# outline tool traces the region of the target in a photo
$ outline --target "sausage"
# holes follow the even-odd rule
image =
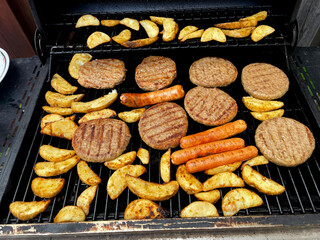
[[[142,93],[125,93],[121,94],[120,99],[121,104],[122,104],[129,107],[133,107],[133,108],[156,104],[158,103],[176,100],[180,99],[184,97],[185,93],[182,86],[180,85],[176,85],[169,88],[164,89],[152,92]]]
[[[206,156],[211,155],[217,153],[229,151],[245,147],[245,143],[243,139],[239,138],[232,138],[230,139],[222,140],[208,143],[199,145],[192,147],[176,151],[171,155],[171,160],[172,164],[178,165],[187,162],[188,160]]]
[[[183,148],[187,148],[206,143],[228,138],[242,132],[246,130],[247,126],[246,122],[242,120],[236,120],[238,121],[231,122],[208,130],[181,138],[180,143],[180,147]]]
[[[236,162],[241,161],[247,160],[257,156],[258,155],[258,151],[256,147],[254,146],[249,146],[244,148],[243,148],[226,152],[214,154],[209,156],[204,157],[191,160],[190,160],[186,163],[186,167],[188,171],[188,172],[193,173],[202,171],[220,166]]]

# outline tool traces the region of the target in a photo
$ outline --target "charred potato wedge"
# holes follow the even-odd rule
[[[275,110],[280,108],[284,106],[284,103],[280,101],[276,101],[262,100],[249,96],[245,96],[247,97],[242,97],[242,101],[246,107],[247,108],[252,111],[257,112],[265,112]]]
[[[47,123],[59,121],[64,119],[64,117],[58,114],[49,114],[47,115],[46,115],[41,119],[40,126],[42,129]]]
[[[158,36],[151,38],[149,38],[139,39],[131,41],[127,41],[122,44],[122,46],[129,48],[136,48],[144,46],[149,45],[157,41],[158,40]]]
[[[58,93],[63,94],[73,94],[78,88],[75,86],[73,86],[58,74],[56,73],[55,73],[52,78],[51,81],[51,85]]]
[[[235,174],[231,172],[222,172],[224,173],[219,173],[213,176],[207,180],[203,183],[203,191],[209,191],[217,188],[234,187],[244,187],[244,181],[239,177]]]
[[[275,31],[275,29],[267,25],[260,25],[256,28],[255,28],[251,35],[251,39],[255,42],[257,42],[264,38],[265,37],[271,34]]]
[[[262,155],[255,157],[244,162],[243,163],[241,167],[242,170],[245,165],[253,166],[262,165],[268,164],[270,162]]]
[[[74,206],[65,206],[65,207],[61,209],[55,217],[54,219],[54,223],[73,222],[80,222],[85,221],[86,216],[84,212],[80,207]]]
[[[92,55],[91,55],[87,53],[77,53],[76,55],[75,53],[71,60],[69,64],[68,71],[71,76],[72,77],[76,79],[80,78],[79,77],[79,70],[82,65],[88,62],[92,59]]]
[[[239,168],[242,162],[236,162],[234,163],[228,164],[217,167],[210,169],[206,170],[205,173],[205,174],[210,175],[215,175],[219,173],[226,172],[233,172],[238,168]]]
[[[161,17],[154,16],[150,16],[151,21],[156,23],[160,25],[163,25],[163,21],[166,19],[175,20],[173,18]]]
[[[178,36],[178,39],[181,40],[186,36],[191,33],[196,31],[197,29],[198,31],[198,27],[189,25],[189,26],[184,27],[180,32]]]
[[[121,20],[120,23],[121,24],[126,26],[136,31],[139,31],[140,28],[139,21],[135,19],[129,18],[125,18]]]
[[[193,202],[183,209],[182,210],[180,216],[183,218],[206,217],[218,217],[219,215],[217,210],[215,206],[212,204],[208,202],[202,201],[196,201],[194,202]]]
[[[82,182],[88,185],[97,185],[101,183],[101,179],[100,178],[88,165],[86,161],[81,160],[77,165],[77,172],[79,177]]]
[[[158,36],[159,32],[159,27],[153,22],[149,20],[142,20],[141,19],[140,24],[145,30],[149,38],[150,38]]]
[[[200,38],[201,38],[203,33],[204,33],[204,29],[199,29],[201,30],[198,30],[187,35],[180,40],[182,42],[183,42],[189,39]]]
[[[127,165],[129,165],[133,163],[136,158],[136,151],[130,151],[132,152],[128,152],[124,154],[123,154],[115,159],[110,161],[105,162],[104,165],[110,169],[115,170],[116,170]]]
[[[81,100],[84,96],[84,94],[70,95],[64,95],[62,94],[49,91],[47,91],[45,95],[45,98],[49,105],[53,107],[59,107],[66,108],[70,107],[72,102],[76,102]]]
[[[170,148],[161,156],[160,163],[160,173],[161,179],[165,182],[169,182],[171,177],[170,175],[171,169],[171,164],[170,160],[171,156],[171,150]]]
[[[82,192],[77,199],[76,206],[77,206],[82,209],[86,216],[87,215],[89,214],[90,205],[94,198],[95,197],[98,186],[99,185],[94,185],[89,187]]]
[[[39,149],[39,153],[42,158],[48,161],[53,162],[58,162],[63,161],[70,158],[75,155],[75,151],[74,150],[62,149],[54,147],[50,145],[42,145]]]
[[[46,210],[51,201],[50,198],[49,200],[35,201],[29,202],[17,201],[10,204],[9,209],[12,214],[13,215],[17,218],[22,221],[26,221],[31,219],[35,217]]]
[[[174,40],[179,29],[178,25],[174,20],[168,19],[164,19],[163,22],[163,33],[162,37],[163,41],[167,42],[170,41]]]
[[[226,42],[226,37],[224,33],[223,33],[221,29],[213,27],[206,29],[203,33],[200,40],[202,42],[206,42],[214,40],[220,42]]]
[[[59,194],[62,189],[63,189],[65,182],[66,181],[62,178],[49,179],[40,177],[34,178],[31,184],[31,188],[34,194],[39,197],[44,198],[52,198]]]
[[[157,204],[149,200],[145,199],[138,199],[129,203],[125,210],[124,214],[124,218],[125,220],[138,219],[155,219],[164,218],[165,216],[165,211]]]
[[[148,164],[150,159],[149,152],[149,151],[143,148],[139,148],[138,152],[137,153],[137,157],[141,160],[142,164]]]
[[[189,194],[194,194],[202,191],[203,187],[202,183],[194,176],[190,173],[187,170],[185,165],[180,165],[177,170],[176,175],[176,179],[183,190]]]
[[[53,136],[63,138],[70,140],[71,140],[75,131],[78,127],[78,125],[73,121],[69,119],[65,119],[59,121],[47,123],[41,130],[41,133],[44,134],[51,136]]]
[[[63,116],[68,115],[70,115],[74,113],[72,109],[70,108],[53,107],[49,106],[43,106],[42,109],[48,113],[54,114],[58,114]]]
[[[272,118],[279,117],[283,116],[284,112],[284,110],[283,109],[279,109],[277,110],[265,112],[250,112],[253,117],[258,120],[263,121],[267,120]]]
[[[266,19],[267,15],[267,11],[261,11],[253,15],[243,18],[240,19],[240,21],[255,19],[258,21],[262,21]]]
[[[114,110],[108,109],[103,109],[103,110],[91,112],[84,115],[78,122],[79,124],[95,119],[109,118],[114,117],[116,116],[116,112]]]
[[[104,43],[110,42],[111,40],[111,38],[105,33],[99,31],[95,31],[97,32],[94,32],[89,36],[87,40],[87,44],[88,48],[92,49]]]
[[[112,27],[117,25],[120,24],[120,20],[106,19],[108,20],[101,20],[101,25],[108,27]]]
[[[241,38],[248,37],[252,32],[255,28],[256,27],[248,27],[246,28],[242,28],[238,29],[228,30],[222,29],[222,31],[226,36],[236,38]]]
[[[140,109],[134,109],[130,111],[127,111],[119,113],[118,116],[119,118],[128,123],[132,123],[136,122],[140,119],[142,115],[145,111],[147,109],[143,108],[138,108]]]
[[[221,195],[219,190],[211,190],[213,191],[203,192],[195,193],[194,195],[198,200],[203,201],[209,202],[213,204],[217,202],[220,198]]]
[[[94,16],[89,14],[85,15],[84,15],[79,18],[77,22],[75,27],[78,28],[88,26],[98,26],[100,25],[100,21]]]
[[[236,29],[249,27],[253,27],[257,26],[257,20],[255,19],[251,19],[249,20],[245,20],[233,22],[221,23],[213,25],[218,28],[229,29]]]
[[[126,29],[122,31],[117,35],[113,37],[112,36],[113,41],[114,41],[121,45],[126,42],[130,40],[131,38],[131,34],[130,30]]]

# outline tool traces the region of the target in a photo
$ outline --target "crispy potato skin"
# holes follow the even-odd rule
[[[169,182],[171,177],[170,175],[171,165],[170,159],[171,153],[171,149],[169,148],[162,156],[160,160],[160,173],[161,177],[164,182]]]
[[[61,209],[55,217],[54,219],[54,223],[71,222],[78,222],[85,221],[86,216],[84,212],[80,207],[74,206],[65,206],[65,207]]]
[[[184,208],[181,212],[180,216],[183,218],[189,217],[187,218],[194,217],[218,217],[219,215],[215,206],[212,204],[208,202],[200,201],[197,201],[193,202]]]
[[[267,25],[260,25],[256,28],[255,28],[251,35],[251,39],[255,42],[257,42],[259,41],[268,35],[272,34],[275,30],[275,29]]]
[[[279,110],[275,110],[266,112],[250,112],[253,117],[258,120],[263,121],[273,118],[278,117],[282,117],[284,113],[284,109],[277,109]]]
[[[39,197],[44,198],[52,198],[59,194],[60,192],[63,188],[65,183],[65,179],[62,178],[50,179],[38,177],[34,179],[33,180],[31,184],[31,188],[34,194]]]
[[[42,158],[48,161],[53,162],[58,162],[63,161],[75,155],[75,151],[74,150],[62,149],[57,148],[50,145],[42,145],[39,149],[39,153]]]
[[[101,179],[100,178],[88,165],[86,161],[81,160],[77,165],[77,172],[79,177],[82,182],[88,185],[96,185],[101,183]]]
[[[136,151],[130,151],[132,152],[128,152],[124,154],[123,154],[115,159],[110,161],[105,162],[104,165],[110,169],[115,170],[116,170],[120,168],[133,163],[136,158]]]
[[[250,96],[247,96],[242,98],[242,101],[247,108],[252,111],[257,112],[265,112],[275,110],[280,108],[284,106],[284,103],[280,101],[261,100]]]
[[[50,203],[51,199],[48,200],[36,201],[29,202],[17,201],[10,204],[9,209],[12,214],[17,218],[20,220],[25,221],[29,220],[35,217],[42,212],[44,212]]]
[[[82,209],[86,216],[87,215],[89,214],[90,205],[94,198],[95,197],[98,186],[99,185],[93,185],[84,190],[80,195],[77,200],[77,201],[76,205]]]
[[[63,94],[73,94],[78,88],[79,87],[73,86],[69,83],[57,73],[55,73],[52,78],[51,81],[51,85],[58,93]]]
[[[149,200],[145,199],[138,199],[129,203],[125,210],[124,217],[125,220],[138,219],[153,219],[164,218],[165,216],[165,212],[162,207],[161,207],[157,204]]]
[[[203,186],[201,182],[194,176],[188,172],[185,166],[186,165],[180,165],[177,170],[176,174],[176,178],[180,186],[183,190],[189,194],[194,194],[202,191],[203,190]]]
[[[159,37],[157,35],[156,37],[140,39],[135,40],[131,41],[127,41],[121,44],[125,47],[130,48],[136,48],[144,46],[149,45],[157,41]]]

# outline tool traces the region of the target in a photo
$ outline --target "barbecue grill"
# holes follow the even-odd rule
[[[0,230],[4,238],[12,237],[75,236],[85,237],[109,234],[117,234],[186,233],[196,231],[211,233],[220,231],[234,233],[244,230],[279,231],[288,231],[302,229],[315,229],[320,227],[320,187],[318,178],[320,170],[318,159],[320,155],[319,141],[320,137],[319,126],[300,86],[295,71],[295,62],[292,56],[292,28],[289,22],[294,7],[291,2],[287,8],[283,2],[263,1],[270,5],[262,5],[260,1],[196,1],[186,1],[182,4],[177,1],[125,1],[110,4],[103,1],[55,1],[54,6],[44,1],[29,0],[38,28],[35,37],[35,46],[42,63],[36,57],[29,60],[24,71],[20,73],[19,88],[13,85],[7,86],[14,91],[14,102],[8,106],[4,94],[0,104],[8,107],[5,126],[6,132],[1,133],[2,148],[0,158]],[[246,186],[260,195],[264,202],[262,206],[240,211],[235,217],[223,217],[221,209],[221,200],[230,189],[221,189],[221,198],[215,205],[221,217],[211,218],[181,219],[179,215],[181,210],[196,199],[182,190],[169,200],[157,203],[166,211],[166,219],[123,221],[125,207],[137,197],[127,189],[115,201],[109,198],[106,191],[107,182],[113,171],[106,168],[103,164],[89,163],[89,165],[102,179],[85,222],[53,224],[53,219],[61,208],[67,205],[75,205],[77,198],[87,186],[80,181],[75,168],[61,176],[66,180],[65,187],[52,201],[47,210],[33,219],[23,222],[14,217],[9,210],[9,203],[16,201],[32,201],[41,199],[32,194],[31,181],[36,177],[33,168],[37,162],[45,161],[38,154],[39,147],[45,143],[59,148],[72,149],[71,141],[40,134],[40,120],[46,114],[41,106],[47,105],[44,97],[45,91],[52,90],[50,80],[54,74],[58,73],[73,85],[80,86],[68,73],[68,65],[74,53],[85,53],[92,54],[93,59],[116,58],[124,61],[127,69],[126,80],[116,88],[119,94],[127,92],[143,92],[137,86],[134,80],[135,67],[147,56],[156,55],[169,57],[177,63],[177,78],[173,83],[183,85],[185,92],[194,87],[188,77],[188,69],[193,62],[203,57],[210,56],[221,57],[230,61],[238,68],[239,76],[235,83],[222,89],[237,101],[239,109],[235,120],[244,119],[249,128],[238,136],[244,139],[247,145],[254,145],[254,133],[260,122],[254,119],[241,101],[242,96],[246,96],[240,81],[240,73],[244,66],[256,62],[265,62],[276,66],[284,71],[290,79],[290,89],[281,100],[284,104],[285,116],[295,119],[309,127],[316,139],[316,147],[314,153],[306,163],[294,168],[279,167],[271,164],[253,167],[265,176],[272,179],[286,187],[286,191],[278,196],[271,196],[259,193],[253,188]],[[204,29],[220,22],[235,21],[263,10],[268,11],[268,18],[262,23],[276,28],[275,33],[256,43],[249,38],[238,39],[228,38],[226,43],[212,42],[202,43],[197,39],[180,42],[176,40],[169,42],[159,40],[151,45],[135,49],[125,48],[112,41],[92,49],[86,47],[86,39],[93,32],[99,30],[113,37],[126,27],[122,26],[111,27],[95,26],[75,29],[76,22],[82,14],[91,14],[100,19],[121,19],[125,17],[131,17],[139,20],[148,19],[150,15],[174,18],[181,29],[188,25],[194,25]],[[137,123],[128,124],[132,137],[126,151],[137,151],[140,146],[150,151],[150,163],[146,165],[147,171],[141,178],[148,181],[162,183],[159,171],[160,156],[165,152],[149,148],[139,137]],[[111,90],[96,90],[79,87],[78,93],[85,93],[84,101],[90,101],[106,94]],[[195,122],[189,117],[188,135],[210,128]],[[109,107],[119,112],[130,110],[117,101]],[[132,34],[132,40],[147,37],[143,30]],[[197,172],[196,177],[203,182],[209,177]],[[175,176],[177,166],[172,166],[171,177]],[[177,100],[178,105],[183,106],[183,100]],[[134,164],[141,164],[138,159]],[[23,64],[17,60],[16,65]],[[238,169],[235,174],[241,175]]]

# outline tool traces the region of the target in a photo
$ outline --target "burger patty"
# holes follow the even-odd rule
[[[142,116],[139,122],[138,126],[140,135],[143,141],[149,146],[155,149],[164,150],[169,148],[173,148],[178,146],[182,137],[186,135],[188,127],[188,123],[187,116],[183,108],[178,105],[178,104],[170,102],[163,102],[155,105],[146,110]]]
[[[241,79],[244,89],[247,93],[256,98],[264,100],[273,100],[281,97],[288,91],[289,87],[289,79],[283,71],[276,67],[270,64],[264,63],[255,63],[247,65],[242,71]]]
[[[177,75],[176,66],[175,62],[171,59],[166,57],[160,56],[150,56],[143,59],[143,61],[137,66],[135,74],[135,79],[138,86],[142,89],[146,91],[154,91],[159,90],[171,84],[174,79],[175,79]]]
[[[129,129],[127,125],[122,121],[114,119],[96,119],[81,124],[75,132],[72,141],[72,145],[77,155],[82,159],[89,162],[105,162],[114,159],[122,154],[125,150],[129,142],[131,137]]]
[[[212,88],[196,87],[190,90],[189,90],[185,97],[184,104],[186,110],[190,117],[197,122],[209,126],[214,126],[221,125],[230,121],[236,116],[238,108],[236,101],[233,98],[223,91],[217,88]]]
[[[124,62],[120,60],[116,59],[97,59],[99,60],[94,60],[86,63],[81,66],[79,72],[79,76],[78,81],[80,85],[86,88],[104,89],[108,89],[113,88],[121,83],[125,80],[126,71]]]
[[[270,161],[280,166],[293,167],[303,163],[310,157],[315,147],[315,140],[311,132],[308,127],[297,121],[293,119],[282,117],[269,119],[263,122],[257,127],[255,135],[255,139],[256,145],[259,149],[262,154]]]
[[[236,67],[229,61],[222,58],[214,57],[206,57],[194,62],[189,69],[189,73],[190,81],[196,85],[204,87],[223,87],[228,85],[235,81],[237,77],[238,73]]]

